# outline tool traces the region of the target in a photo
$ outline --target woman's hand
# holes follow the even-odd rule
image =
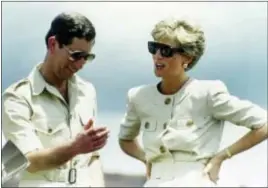
[[[146,176],[147,180],[150,179],[151,175],[151,171],[152,165],[150,162],[146,161],[145,166],[146,164]]]
[[[204,174],[208,176],[212,182],[214,182],[216,185],[218,180],[219,180],[219,176],[220,170],[223,160],[222,161],[219,157],[215,156],[214,157],[210,159],[208,163],[206,165],[204,169]]]

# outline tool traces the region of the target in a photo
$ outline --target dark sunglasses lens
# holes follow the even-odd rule
[[[77,61],[83,58],[87,61],[89,60],[90,61],[94,59],[95,57],[95,55],[93,54],[88,54],[84,52],[73,52],[75,53],[71,54],[72,59],[75,61]]]
[[[171,57],[173,56],[173,52],[172,48],[169,47],[165,45],[156,43],[154,42],[148,42],[148,49],[151,54],[156,54],[157,50],[160,49],[161,56],[166,57]]]
[[[173,52],[171,48],[169,47],[162,47],[161,49],[160,47],[160,52],[163,57],[172,57],[173,56]]]
[[[79,52],[75,52],[71,54],[72,59],[75,61],[77,61],[84,57],[83,54],[85,53]]]
[[[150,42],[148,44],[148,51],[152,54],[156,54],[157,50],[157,47],[154,43]]]
[[[83,58],[87,61],[91,61],[95,59],[95,54],[88,54]]]

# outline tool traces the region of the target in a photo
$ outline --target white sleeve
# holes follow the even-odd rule
[[[123,118],[121,122],[119,136],[120,139],[127,140],[132,140],[136,138],[138,136],[140,128],[140,120],[137,114],[133,100],[132,90],[129,90],[127,97],[127,108]]]
[[[6,139],[11,141],[21,150],[23,154],[26,154],[37,149],[43,149],[43,146],[37,135],[35,134],[34,129],[32,123],[30,119],[31,114],[31,110],[27,102],[21,97],[20,97],[15,93],[9,92],[5,92],[3,96],[2,117],[2,130]]]
[[[262,109],[261,107],[251,102],[246,100],[242,100],[237,97],[230,95],[227,88],[223,82],[219,81],[215,81],[214,83],[210,85],[209,89],[209,93],[208,102],[210,109],[210,111],[214,117],[214,118],[229,121],[234,124],[243,126],[247,127],[251,129],[259,128],[267,123],[267,110]]]

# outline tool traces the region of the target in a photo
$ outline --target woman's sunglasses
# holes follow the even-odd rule
[[[176,53],[182,53],[185,51],[181,48],[175,48],[171,47],[168,45],[156,42],[150,41],[148,43],[148,49],[151,54],[155,55],[158,50],[160,50],[160,53],[162,57],[170,58],[171,57]]]
[[[95,54],[89,53],[83,51],[79,51],[77,50],[73,51],[68,48],[65,45],[64,47],[69,54],[70,58],[71,61],[75,62],[80,60],[83,59],[86,61],[91,61],[95,59]]]

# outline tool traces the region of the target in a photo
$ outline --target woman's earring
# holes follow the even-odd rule
[[[188,65],[187,63],[184,63],[183,66],[184,69],[187,69]]]

